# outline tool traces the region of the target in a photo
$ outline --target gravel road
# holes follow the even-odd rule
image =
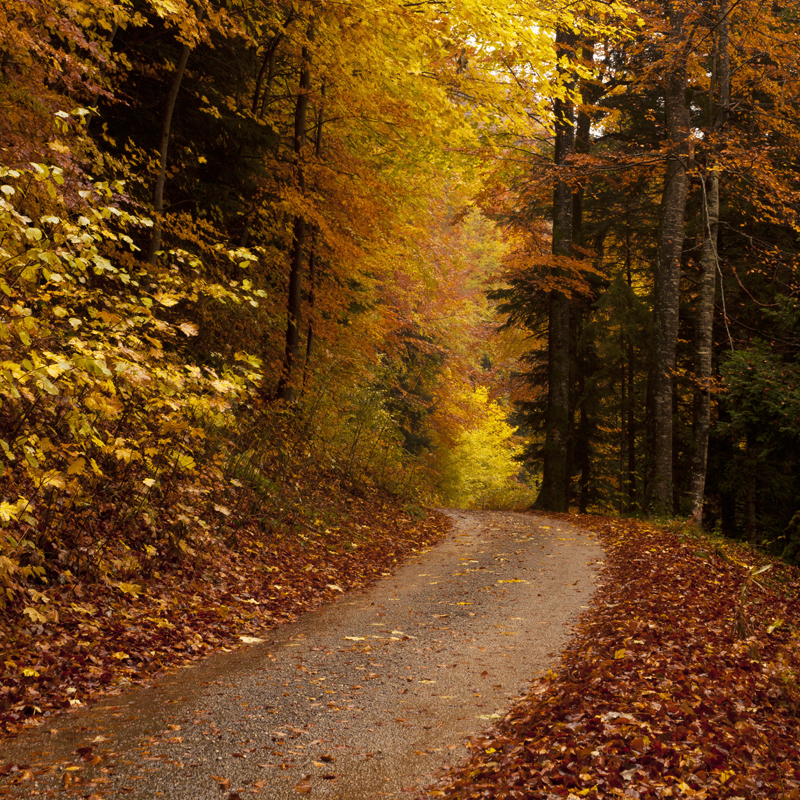
[[[4,746],[0,764],[14,763],[14,771],[0,779],[0,796],[149,800],[232,800],[252,796],[280,800],[306,795],[333,800],[366,800],[411,798],[444,766],[465,756],[464,740],[492,723],[525,689],[527,682],[555,664],[572,622],[592,596],[603,551],[590,533],[561,522],[518,513],[453,511],[454,531],[444,543],[416,557],[364,593],[344,595],[339,601],[265,635],[264,640],[208,659],[158,682],[154,687],[111,698],[56,719]]]

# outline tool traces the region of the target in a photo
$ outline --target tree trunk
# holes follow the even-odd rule
[[[627,438],[627,512],[631,513],[638,510],[637,488],[636,438],[637,434],[635,401],[634,394],[635,356],[633,341],[629,338],[628,345],[627,374],[628,385]]]
[[[569,502],[569,485],[572,468],[579,470],[578,487],[578,509],[580,514],[586,514],[590,502],[592,483],[591,413],[596,412],[590,405],[586,385],[594,368],[594,359],[586,353],[593,345],[580,345],[584,323],[589,311],[587,302],[572,303],[571,357],[569,362],[573,372],[569,381],[574,388],[570,404],[570,447],[568,451],[566,485],[565,490]],[[598,91],[595,85],[584,81],[581,87],[582,105],[577,114],[574,149],[577,154],[588,154],[591,146],[591,117],[586,109],[597,100]],[[572,192],[573,206],[572,233],[573,243],[573,255],[581,259],[586,258],[583,225],[586,184],[582,181]],[[595,41],[583,41],[580,48],[580,54],[583,64],[589,68],[593,66]],[[577,435],[574,418],[577,410]]]
[[[637,484],[636,441],[637,432],[636,419],[636,407],[634,394],[635,388],[635,374],[636,366],[633,336],[629,330],[626,334],[627,346],[627,359],[626,368],[623,375],[623,381],[627,381],[627,426],[626,430],[627,440],[627,478],[626,485],[627,493],[626,512],[631,513],[637,509]],[[632,272],[632,254],[630,216],[629,206],[626,210],[625,236],[626,248],[625,265],[627,286],[632,290],[633,285]]]
[[[309,316],[307,328],[305,358],[303,372],[303,384],[304,390],[307,382],[310,364],[313,353],[315,340],[314,322],[313,318],[316,302],[316,285],[317,277],[315,243],[315,236],[312,234],[309,257]]]
[[[701,254],[700,276],[696,315],[695,354],[695,422],[691,471],[691,487],[692,517],[697,524],[702,524],[710,423],[710,384],[712,376],[714,302],[718,264],[719,188],[719,175],[712,152],[709,156],[707,174],[704,178],[703,213],[703,242]],[[728,46],[728,0],[720,0],[716,36],[715,68],[713,72],[719,87],[719,109],[715,111],[713,99],[714,80],[711,84],[709,103],[709,129],[719,129],[724,125],[730,102],[730,68]]]
[[[546,427],[543,457],[543,480],[535,507],[543,510],[567,512],[569,501],[567,487],[569,472],[568,462],[570,409],[569,403],[570,319],[570,300],[562,291],[552,289],[549,299],[548,346],[548,392],[545,422]],[[573,251],[573,201],[571,186],[560,175],[556,181],[553,204],[552,254],[556,256],[571,256]],[[557,99],[555,103],[556,134],[554,159],[557,167],[566,164],[574,150],[575,133],[573,103],[568,99]],[[559,56],[572,54],[575,38],[574,33],[559,29],[556,38],[556,46]]]
[[[305,388],[308,375],[310,362],[313,354],[315,338],[314,321],[314,314],[316,303],[317,273],[317,265],[318,257],[316,249],[317,231],[313,231],[311,239],[309,258],[309,315],[306,342],[306,350],[303,373],[303,387]],[[324,82],[321,88],[321,98],[317,118],[314,153],[317,160],[321,158],[326,90]]]
[[[287,322],[283,366],[276,394],[278,399],[293,401],[296,396],[295,383],[300,341],[302,294],[302,273],[307,223],[304,215],[299,214],[294,217],[288,294],[287,299]],[[293,146],[298,186],[300,194],[305,193],[305,183],[302,159],[302,154],[307,132],[307,115],[311,77],[310,51],[307,46],[302,48],[302,63],[295,112]],[[313,40],[313,27],[309,26],[308,41]]]
[[[712,166],[711,173],[705,180],[704,205],[704,236],[701,255],[700,278],[696,312],[695,353],[695,428],[693,434],[693,449],[691,465],[691,487],[692,517],[698,524],[702,523],[703,504],[707,464],[710,423],[710,386],[712,373],[714,297],[716,286],[717,252],[717,239],[719,215],[719,177]]]
[[[251,103],[251,110],[253,114],[263,117],[266,106],[271,98],[271,89],[276,69],[278,48],[283,38],[282,32],[272,37],[267,45],[256,80],[255,86]],[[261,94],[262,86],[264,87],[263,95]]]
[[[171,85],[163,113],[159,141],[159,169],[153,193],[153,227],[147,259],[150,264],[156,265],[158,257],[158,253],[161,248],[163,224],[164,192],[166,179],[168,152],[172,119],[178,95],[192,47],[188,44],[183,44],[174,72]],[[197,22],[203,21],[204,9],[199,9],[196,14]]]
[[[655,285],[653,338],[653,350],[649,378],[651,385],[649,389],[652,447],[651,478],[648,484],[648,508],[652,514],[671,514],[673,507],[673,382],[676,359],[681,261],[685,223],[685,212],[689,183],[685,153],[690,132],[690,117],[686,102],[687,80],[685,53],[684,12],[670,4],[671,39],[675,45],[676,56],[665,64],[665,105],[669,151],[667,159],[661,205],[658,238],[658,258]]]

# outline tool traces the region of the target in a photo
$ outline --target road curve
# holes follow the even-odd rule
[[[339,601],[267,634],[264,641],[212,657],[158,682],[154,687],[102,700],[97,706],[66,715],[3,746],[0,764],[15,764],[0,781],[0,796],[149,800],[234,800],[253,796],[279,800],[305,795],[332,800],[370,800],[411,798],[440,768],[465,756],[463,742],[504,712],[532,678],[554,665],[574,620],[593,593],[603,551],[590,533],[564,523],[519,513],[451,511],[455,530],[442,544],[413,558],[395,573],[362,593],[344,595]]]

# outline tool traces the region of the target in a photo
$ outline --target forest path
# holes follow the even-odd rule
[[[465,756],[464,741],[504,712],[531,679],[557,663],[557,654],[569,635],[569,625],[592,596],[603,551],[591,534],[565,523],[517,513],[451,511],[455,529],[444,542],[404,564],[399,570],[362,593],[344,595],[339,601],[269,633],[265,641],[205,660],[145,689],[101,701],[97,706],[58,718],[41,730],[5,745],[0,762],[20,764],[20,769],[0,779],[0,797],[70,797],[143,800],[231,800],[251,796],[282,800],[303,794],[333,800],[369,800],[410,797],[443,766]],[[27,770],[35,775],[17,783]]]

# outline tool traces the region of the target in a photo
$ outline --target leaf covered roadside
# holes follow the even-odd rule
[[[296,618],[299,614],[349,590],[362,588],[395,568],[404,556],[430,546],[448,531],[451,523],[443,515],[411,508],[375,488],[363,487],[355,494],[332,477],[320,474],[314,491],[316,516],[310,523],[299,515],[272,529],[241,532],[235,548],[226,548],[220,539],[212,549],[159,562],[146,577],[137,576],[136,583],[123,581],[69,582],[48,588],[49,605],[57,622],[38,622],[21,615],[0,617],[0,739],[16,734],[26,725],[127,686],[145,684],[163,670],[196,660],[215,650],[234,646],[242,635],[252,635]]]
[[[560,671],[534,683],[530,694],[493,729],[473,743],[469,762],[443,778],[428,796],[451,798],[573,798],[776,798],[798,800],[800,790],[800,569],[779,565],[756,576],[760,558],[733,545],[658,529],[631,521],[585,516],[569,519],[597,533],[608,552],[603,585],[566,650]]]

